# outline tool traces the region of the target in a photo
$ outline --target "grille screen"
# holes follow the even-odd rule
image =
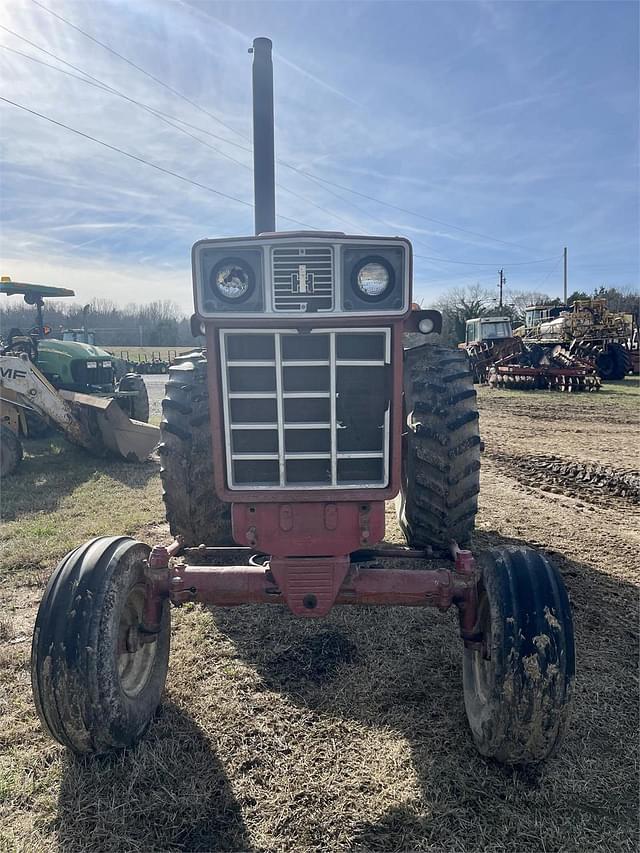
[[[275,311],[284,311],[317,312],[330,311],[333,307],[334,278],[333,271],[333,251],[331,247],[320,246],[300,247],[273,248],[272,252],[273,276],[273,302]]]
[[[388,484],[390,375],[390,329],[341,329],[302,333],[295,331],[224,331],[220,334],[227,471],[227,481],[231,489],[382,488]]]
[[[113,380],[113,369],[110,367],[103,367],[101,362],[95,360],[96,367],[88,367],[86,361],[74,360],[71,364],[71,371],[74,382],[83,385],[93,385],[98,386],[111,384]]]

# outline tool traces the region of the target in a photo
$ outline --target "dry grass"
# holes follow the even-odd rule
[[[28,636],[49,559],[94,532],[123,532],[161,520],[162,510],[154,469],[104,468],[77,456],[68,457],[55,477],[46,464],[7,501],[13,515],[3,525],[4,610],[0,636],[0,849],[28,851],[315,851],[629,851],[637,849],[637,564],[632,515],[625,521],[612,507],[582,505],[570,496],[543,493],[513,480],[490,459],[485,463],[478,546],[525,538],[547,549],[564,574],[574,608],[578,649],[578,684],[572,728],[558,756],[534,772],[510,771],[479,757],[472,746],[462,706],[460,649],[454,617],[427,611],[338,608],[324,621],[295,620],[282,608],[205,609],[190,605],[173,612],[173,644],[167,699],[147,736],[135,750],[100,761],[74,759],[40,733],[31,704],[28,668]],[[36,495],[38,476],[49,477],[38,515],[29,510],[29,491]],[[499,427],[518,431],[522,418],[505,406]],[[390,515],[390,539],[399,535]],[[483,431],[491,446],[491,423]]]
[[[132,533],[158,519],[160,489],[156,464],[132,465],[124,462],[97,459],[70,445],[60,437],[26,442],[26,455],[16,475],[2,483],[0,491],[0,517],[3,523],[0,532],[0,571],[5,572],[51,566],[51,562],[82,541],[92,536],[111,533]]]

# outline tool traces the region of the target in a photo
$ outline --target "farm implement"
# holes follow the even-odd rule
[[[474,381],[487,383],[494,388],[521,390],[548,390],[568,392],[591,391],[600,390],[601,382],[594,363],[581,356],[570,352],[558,343],[544,347],[534,340],[514,335],[509,318],[482,317],[467,321],[466,342],[460,346],[467,354]]]
[[[69,552],[52,575],[39,608],[32,645],[32,685],[41,724],[55,739],[77,753],[99,754],[130,746],[143,736],[162,698],[169,658],[170,607],[192,602],[223,607],[255,603],[285,606],[298,618],[322,618],[335,606],[409,606],[457,610],[462,648],[462,691],[472,737],[481,753],[508,764],[536,764],[554,753],[566,729],[574,683],[574,649],[571,610],[560,573],[542,554],[528,547],[505,546],[474,554],[472,540],[479,488],[480,444],[476,398],[465,352],[429,344],[429,336],[442,328],[438,312],[412,310],[412,247],[401,237],[350,236],[339,232],[275,232],[271,41],[254,40],[254,152],[256,237],[199,240],[192,250],[194,298],[193,334],[206,337],[206,348],[180,357],[168,373],[159,448],[165,508],[173,541],[150,545],[125,536],[97,537]],[[385,532],[385,502],[394,499],[406,547],[381,547]],[[421,343],[404,349],[406,332]]]
[[[543,389],[566,392],[597,391],[601,386],[601,381],[592,364],[582,359],[568,355],[560,346],[547,353],[541,352],[539,348],[528,348],[525,344],[520,352],[496,360],[487,369],[487,381],[489,386],[506,389],[530,390]]]

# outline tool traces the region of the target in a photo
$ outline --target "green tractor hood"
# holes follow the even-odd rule
[[[49,339],[41,339],[38,343],[37,365],[55,386],[75,390],[86,390],[88,385],[106,389],[113,385],[113,356],[105,350],[95,346],[78,342]],[[84,369],[77,367],[78,361],[85,365]],[[105,360],[110,365],[104,365]],[[71,367],[75,362],[76,368]]]
[[[71,341],[64,341],[56,339],[43,339],[38,342],[38,348],[39,354],[49,354],[53,357],[86,360],[108,360],[113,358],[109,352],[99,347],[93,345]]]

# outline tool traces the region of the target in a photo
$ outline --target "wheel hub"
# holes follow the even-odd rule
[[[157,644],[155,638],[149,639],[145,638],[146,642],[142,642],[141,630],[145,597],[145,588],[143,584],[138,584],[130,590],[120,618],[118,637],[118,670],[121,687],[125,694],[131,697],[137,696],[144,688],[147,683],[153,668]]]

